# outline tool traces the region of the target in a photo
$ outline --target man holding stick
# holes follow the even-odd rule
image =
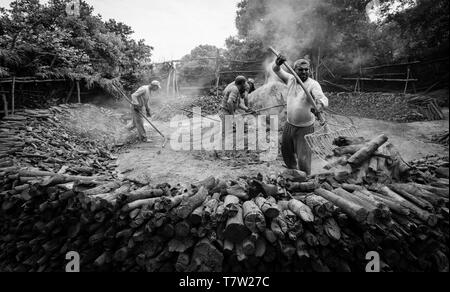
[[[224,95],[222,107],[225,115],[235,115],[238,110],[243,110],[246,112],[253,113],[253,111],[246,106],[245,101],[248,94],[247,79],[243,76],[237,76],[235,81],[230,84],[226,87],[224,91]]]
[[[142,114],[146,113],[147,117],[151,117],[151,113],[149,107],[149,103],[151,95],[161,89],[160,81],[152,81],[150,85],[143,86],[138,89],[132,96],[131,100],[132,104],[131,106],[132,116],[133,120],[129,130],[136,128],[138,132],[139,138],[142,142],[148,142],[146,135]]]
[[[297,82],[295,77],[280,68],[286,61],[285,56],[279,56],[273,66],[273,70],[280,79],[288,86],[287,103],[287,121],[283,133],[281,150],[284,162],[289,169],[297,169],[305,172],[309,175],[311,171],[312,152],[307,143],[305,137],[306,135],[314,133],[315,116],[312,112],[313,106],[308,100],[303,88]],[[310,62],[304,59],[296,61],[293,68],[304,84],[305,87],[315,100],[319,111],[328,106],[328,98],[325,96],[319,83],[309,77],[310,71]]]

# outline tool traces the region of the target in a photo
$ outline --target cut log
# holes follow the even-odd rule
[[[306,197],[305,201],[306,205],[310,207],[314,212],[314,214],[320,217],[324,217],[327,216],[333,211],[334,207],[332,203],[322,197],[315,195],[311,195]]]
[[[160,199],[158,198],[149,198],[151,199],[147,199],[135,201],[127,204],[123,206],[122,211],[125,212],[129,212],[136,209],[140,208],[144,206],[148,206],[150,208]]]
[[[447,188],[441,188],[430,186],[431,185],[413,184],[417,187],[421,189],[426,190],[433,193],[437,195],[445,198],[449,198],[449,189]]]
[[[341,239],[341,231],[339,226],[336,221],[332,218],[327,218],[324,223],[324,230],[326,234],[329,238],[333,240],[338,241]]]
[[[322,197],[331,202],[343,210],[347,214],[359,222],[363,222],[367,219],[368,213],[363,207],[345,199],[340,196],[340,192],[345,191],[341,188],[334,190],[334,193],[333,193],[320,188],[315,190],[315,194]]]
[[[238,184],[235,185],[230,187],[228,187],[227,190],[226,190],[229,195],[232,195],[238,197],[239,199],[246,200],[249,198],[247,192],[243,187]]]
[[[204,212],[204,205],[202,205],[198,207],[189,215],[189,222],[194,226],[196,226],[202,223],[203,216]]]
[[[294,199],[289,201],[288,205],[289,209],[305,222],[313,222],[314,220],[314,216],[311,210],[308,206],[297,200]]]
[[[204,187],[209,191],[213,190],[216,186],[216,179],[212,176],[205,179],[205,180],[195,184],[198,188]]]
[[[420,207],[425,209],[429,211],[434,211],[434,209],[433,205],[429,203],[429,202],[422,199],[425,196],[421,190],[413,185],[405,184],[392,184],[388,186],[397,193],[406,199]]]
[[[225,211],[228,217],[233,217],[237,215],[239,207],[239,198],[233,195],[227,195],[224,200],[224,203]]]
[[[254,241],[249,238],[246,238],[242,243],[243,252],[247,257],[255,254],[256,250],[256,246]]]
[[[189,215],[206,200],[208,193],[207,189],[203,187],[201,187],[195,196],[184,198],[180,205],[175,209],[175,213],[179,218],[184,219],[188,218]]]
[[[380,147],[388,141],[388,139],[386,135],[380,135],[371,141],[352,156],[349,158],[348,163],[355,166],[359,166],[360,165],[365,161],[371,158],[372,156],[378,149]]]
[[[236,216],[229,218],[224,231],[224,237],[230,241],[234,243],[239,243],[243,241],[246,237],[250,235],[250,230],[244,225],[243,211],[241,207],[238,207],[238,212]]]
[[[160,189],[154,189],[148,186],[129,193],[126,197],[126,203],[130,203],[134,201],[152,198],[162,197],[164,195],[164,191]]]
[[[288,186],[288,190],[291,192],[313,192],[317,186],[315,183],[316,182],[310,181],[312,182],[294,183],[289,183]]]
[[[275,218],[279,216],[281,210],[280,209],[273,198],[268,198],[266,201],[266,199],[262,197],[259,197],[255,198],[255,204],[259,207],[266,217],[270,219]]]
[[[255,233],[261,232],[265,230],[266,225],[265,218],[262,212],[256,204],[252,201],[246,201],[243,205],[243,209],[244,223],[247,228],[251,231]]]
[[[222,272],[223,258],[224,260],[223,254],[206,239],[202,239],[195,247],[192,256],[191,262],[187,272]]]

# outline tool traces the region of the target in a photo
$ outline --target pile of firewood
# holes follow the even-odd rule
[[[408,95],[394,93],[372,92],[351,93],[345,92],[339,93],[326,93],[330,101],[330,109],[344,116],[354,116],[364,118],[398,122],[408,122],[428,120],[428,117],[416,106],[408,102],[409,98],[413,95]]]
[[[116,167],[113,161],[116,157],[111,152],[112,145],[107,145],[89,137],[83,137],[79,135],[75,135],[64,125],[67,121],[63,121],[62,114],[68,109],[63,105],[58,107],[54,107],[49,110],[26,110],[15,115],[6,117],[0,122],[0,167],[36,167],[42,170],[61,174],[84,175],[100,174],[112,175]]]
[[[82,271],[178,271],[182,272],[207,271],[239,272],[244,271],[364,271],[367,262],[364,256],[372,250],[380,253],[383,271],[448,271],[449,214],[448,209],[448,178],[427,177],[427,185],[409,180],[372,180],[371,173],[375,168],[372,158],[377,157],[377,171],[388,174],[411,172],[414,167],[404,170],[385,154],[377,153],[387,137],[381,136],[372,141],[362,143],[362,147],[346,160],[351,168],[347,173],[340,168],[344,163],[330,172],[310,177],[299,171],[286,171],[278,175],[240,178],[235,181],[224,181],[213,178],[187,186],[162,184],[157,186],[141,185],[126,181],[106,181],[104,177],[79,177],[25,169],[1,171],[5,191],[0,196],[1,208],[0,271],[62,271],[66,265],[65,254],[71,250],[80,253]],[[355,141],[348,138],[341,138],[336,144],[352,146]],[[360,174],[361,164],[371,161],[365,177]],[[449,166],[437,161],[436,168]],[[355,181],[361,176],[362,182]]]
[[[112,154],[96,140],[86,140],[66,132],[51,111],[28,111],[1,122],[0,181],[0,271],[65,271],[67,252],[74,251],[80,254],[82,271],[226,271],[364,271],[367,262],[364,256],[372,250],[380,253],[383,271],[448,271],[449,212],[448,207],[448,159],[430,158],[406,164],[383,135],[371,141],[343,137],[336,140],[335,159],[327,167],[330,172],[310,177],[299,171],[286,171],[277,175],[240,178],[234,181],[224,181],[213,178],[187,186],[162,184],[154,186],[114,179]]]
[[[440,133],[433,135],[431,141],[432,139],[432,142],[444,145],[449,146],[450,142],[449,143],[450,134],[449,130],[447,130]]]
[[[408,97],[408,103],[415,108],[430,121],[435,120],[440,120],[444,119],[444,115],[437,101],[433,98],[429,96],[421,95],[417,95],[413,96]]]

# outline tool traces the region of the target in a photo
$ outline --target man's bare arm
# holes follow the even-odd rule
[[[291,75],[284,71],[281,67],[274,63],[273,70],[280,79],[287,85],[291,77]]]

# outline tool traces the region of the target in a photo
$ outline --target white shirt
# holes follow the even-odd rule
[[[314,114],[310,111],[313,107],[308,101],[307,97],[302,87],[296,81],[295,77],[291,75],[287,84],[288,88],[287,101],[287,121],[292,125],[299,127],[308,127],[314,124],[316,119]],[[320,102],[326,107],[328,107],[329,103],[328,99],[323,92],[321,87],[319,83],[315,80],[308,78],[304,83],[305,87],[315,100],[316,102]]]
[[[134,105],[138,105],[141,107],[147,106],[149,102],[151,95],[151,93],[150,86],[148,85],[140,87],[131,97],[132,97],[132,104]]]

